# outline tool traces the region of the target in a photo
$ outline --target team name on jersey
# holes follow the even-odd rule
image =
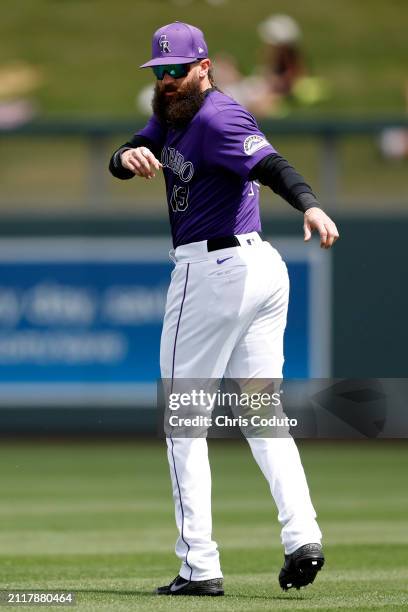
[[[194,174],[194,164],[190,161],[185,161],[184,156],[178,151],[174,148],[167,147],[163,147],[161,154],[161,162],[163,166],[168,168],[172,170],[182,181],[186,183],[190,181]]]

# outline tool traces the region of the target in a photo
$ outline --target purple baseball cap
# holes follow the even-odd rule
[[[139,67],[142,68],[171,64],[182,64],[191,63],[196,60],[203,59],[208,57],[208,48],[202,31],[191,25],[177,21],[159,28],[154,34],[152,41],[152,59]]]

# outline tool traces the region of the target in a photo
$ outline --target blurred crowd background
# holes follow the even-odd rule
[[[307,176],[321,196],[324,205],[334,207],[343,214],[403,212],[407,203],[406,186],[407,132],[399,127],[407,112],[407,68],[408,44],[405,29],[408,7],[402,0],[365,0],[358,2],[335,0],[329,4],[316,0],[306,3],[233,0],[123,0],[117,5],[104,0],[23,0],[16,5],[2,6],[0,80],[1,180],[0,213],[69,214],[166,215],[160,182],[150,185],[119,184],[105,174],[106,161],[113,146],[144,123],[149,112],[153,74],[137,68],[150,54],[151,33],[160,25],[177,19],[194,23],[205,31],[219,86],[248,107],[264,125],[273,144]],[[290,215],[287,207],[265,190],[263,215]],[[33,134],[32,122],[42,125]]]
[[[325,374],[340,376],[406,376],[406,356],[408,291],[405,280],[407,218],[408,118],[408,39],[406,32],[408,5],[402,0],[344,0],[299,2],[278,0],[119,0],[23,0],[2,5],[0,25],[0,222],[3,268],[0,296],[2,382],[7,385],[36,380],[35,372],[45,372],[46,362],[23,360],[27,345],[34,356],[37,337],[21,340],[21,334],[34,331],[66,330],[71,311],[77,309],[82,332],[93,324],[83,314],[90,297],[52,289],[64,282],[52,272],[49,262],[61,256],[62,237],[98,238],[130,239],[168,237],[167,211],[162,180],[117,182],[106,171],[111,151],[145,123],[149,112],[154,75],[138,66],[150,57],[151,34],[159,26],[177,20],[193,23],[205,32],[219,87],[249,108],[275,147],[309,180],[325,209],[337,222],[342,236],[332,255],[327,254],[330,270],[322,317],[330,329],[324,345]],[[146,326],[153,318],[159,326],[166,280],[160,279],[160,298],[139,287],[137,295],[107,288],[109,317],[132,324]],[[262,213],[267,236],[302,239],[302,217],[266,188],[262,192]],[[30,282],[29,253],[19,276],[11,272],[21,248],[33,239],[55,240],[42,273]],[[29,296],[36,315],[22,315],[28,303],[24,292],[33,289],[37,292]],[[118,356],[123,348],[113,342],[105,349]],[[53,356],[64,353],[56,338]],[[49,379],[58,378],[58,370],[50,369]],[[139,342],[153,343],[142,334]],[[133,361],[135,373],[142,365]],[[85,279],[92,272],[81,270]],[[130,282],[125,273],[122,285]]]

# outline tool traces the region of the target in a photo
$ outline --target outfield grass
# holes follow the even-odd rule
[[[214,537],[219,543],[225,577],[226,597],[214,599],[157,598],[151,595],[152,588],[174,577],[178,568],[173,549],[176,536],[164,444],[136,442],[130,443],[107,443],[1,444],[0,463],[2,490],[0,508],[0,589],[71,589],[77,593],[78,607],[82,610],[228,610],[233,611],[272,610],[394,610],[408,606],[408,525],[406,479],[408,460],[406,444],[372,442],[351,444],[325,443],[302,445],[302,455],[325,540],[327,563],[313,586],[300,591],[284,593],[278,588],[277,577],[282,558],[275,510],[263,479],[244,444],[210,441],[214,483]]]

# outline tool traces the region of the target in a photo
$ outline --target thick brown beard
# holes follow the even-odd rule
[[[177,92],[172,84],[162,88],[156,82],[152,104],[153,111],[162,122],[175,129],[180,129],[185,127],[192,119],[200,109],[203,103],[205,97],[201,90],[199,78],[185,85]],[[170,98],[165,96],[166,91],[176,91]]]

